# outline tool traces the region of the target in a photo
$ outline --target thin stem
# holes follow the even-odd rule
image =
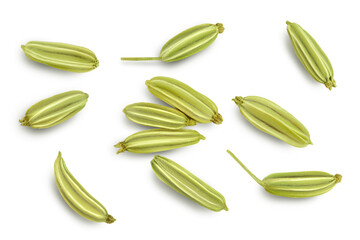
[[[161,60],[161,58],[159,57],[122,57],[121,60],[124,61],[146,61],[157,60]]]
[[[260,185],[264,187],[265,185],[262,181],[253,174],[241,161],[229,150],[226,151],[237,161],[250,176]]]

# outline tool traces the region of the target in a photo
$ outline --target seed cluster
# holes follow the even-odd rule
[[[223,120],[215,103],[183,82],[168,77],[158,76],[146,81],[146,86],[152,94],[172,107],[149,103],[139,102],[126,106],[123,111],[128,119],[138,124],[153,127],[153,129],[136,132],[114,146],[119,148],[118,153],[126,151],[134,153],[149,153],[165,151],[195,144],[206,138],[194,130],[182,128],[199,124],[211,123],[221,124]],[[291,114],[273,102],[264,98],[256,96],[238,97],[233,98],[243,116],[255,127],[295,147],[304,147],[311,143],[309,131]],[[330,191],[343,177],[339,174],[332,175],[328,173],[317,171],[291,172],[270,174],[262,180],[256,177],[230,150],[226,151],[235,159],[252,178],[268,192],[275,195],[294,198],[303,198],[316,196]],[[221,194],[184,168],[170,159],[156,155],[151,162],[152,168],[159,179],[176,191],[203,206],[214,211],[228,210],[224,198]],[[58,69],[80,73],[90,71],[98,67],[99,62],[94,53],[86,48],[63,43],[32,41],[21,46],[26,56],[32,60]],[[87,102],[88,94],[78,91],[68,91],[45,99],[35,104],[28,109],[24,118],[20,120],[21,125],[39,129],[52,127],[65,121],[73,116],[84,108]],[[68,170],[60,152],[54,164],[54,173],[57,186],[62,196],[68,205],[80,215],[92,221],[99,222],[113,223],[115,219],[107,213],[105,207],[87,192]],[[222,23],[197,25],[180,33],[168,41],[161,50],[160,57],[120,58],[125,61],[160,60],[166,62],[178,61],[191,56],[209,47],[224,30]],[[286,22],[289,36],[295,52],[300,61],[311,76],[331,90],[336,84],[331,63],[326,55],[312,37],[296,23]]]

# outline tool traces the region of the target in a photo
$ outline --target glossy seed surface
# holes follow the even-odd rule
[[[255,96],[249,96],[247,97],[235,97],[233,100],[238,106],[242,115],[254,126],[260,130],[275,137],[280,139],[285,142],[296,147],[304,147],[312,143],[310,139],[310,135],[308,131],[303,124],[299,121],[292,115],[280,106],[269,100],[261,97]]]
[[[140,102],[141,103],[136,103],[126,106],[123,111],[129,120],[142,125],[161,128],[168,129],[172,129],[174,130],[183,128],[187,126],[191,126],[196,125],[196,121],[190,118],[178,110],[173,108],[156,104]]]
[[[292,44],[295,52],[298,58],[309,74],[317,81],[324,84],[330,91],[334,87],[336,87],[336,83],[334,79],[334,74],[332,66],[327,56],[310,34],[303,29],[300,25],[287,21],[287,30]]]
[[[183,129],[176,130],[160,129],[151,129],[138,132],[129,136],[123,141],[115,145],[115,147],[120,148],[117,153],[127,151],[135,153],[150,153],[164,151],[187,146],[192,145],[197,143],[201,140],[203,140],[206,138],[195,130]]]
[[[218,113],[218,109],[214,102],[204,95],[198,92],[189,86],[182,82],[172,78],[159,76],[146,81],[147,86],[149,91],[155,96],[163,101],[176,108],[185,114],[192,119],[200,123],[207,123],[212,122],[216,124],[221,124],[223,120],[222,116]]]
[[[37,128],[39,129],[52,127],[65,121],[73,116],[84,108],[87,102],[88,94],[84,93],[80,91],[69,91],[64,93],[58,94],[43,100],[31,106],[27,111],[23,119],[19,120],[22,126],[28,126],[32,128]]]
[[[99,222],[113,223],[116,219],[107,213],[107,211],[103,205],[87,192],[68,170],[62,157],[61,153],[60,151],[56,160],[55,159],[54,169],[55,179],[57,187],[63,198],[70,207],[76,212],[83,217],[92,221]]]
[[[81,73],[90,71],[99,66],[99,62],[95,54],[90,50],[86,48],[64,43],[35,41],[31,41],[26,44],[21,46],[21,47],[26,55],[28,57],[32,60],[55,68],[68,71]]]
[[[152,161],[151,160],[151,165],[154,171],[158,178],[170,187],[179,193],[194,201],[203,206],[213,211],[219,211],[224,210],[228,211],[228,209],[225,202],[225,198],[217,191],[204,182],[187,170],[175,162],[167,158],[160,156],[156,155]]]

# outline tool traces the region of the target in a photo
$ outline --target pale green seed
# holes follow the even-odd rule
[[[302,28],[298,24],[287,21],[287,30],[295,52],[297,56],[309,74],[317,81],[324,84],[330,91],[334,87],[336,87],[336,83],[333,77],[334,75],[332,66],[327,56],[320,47],[310,34],[309,34]]]
[[[68,71],[81,73],[90,71],[96,68],[99,64],[98,60],[93,52],[86,48],[69,44],[63,43],[51,42],[31,41],[26,44],[21,46],[21,47],[26,55],[28,57],[34,61],[53,67],[59,69]]]
[[[161,129],[151,129],[138,132],[127,137],[124,141],[120,142],[113,146],[120,148],[117,153],[127,151],[135,153],[150,153],[164,151],[187,146],[192,145],[197,143],[201,140],[203,140],[206,138],[194,130],[184,129],[175,130]]]
[[[128,119],[134,122],[142,125],[161,128],[168,129],[172,129],[174,130],[183,128],[187,126],[191,126],[196,125],[196,121],[190,118],[178,110],[173,108],[156,104],[140,102],[141,103],[136,103],[126,106],[123,111]]]
[[[63,198],[70,207],[76,212],[83,217],[92,221],[99,222],[105,222],[109,224],[114,222],[116,220],[112,216],[108,214],[106,208],[84,189],[83,187],[74,177],[68,170],[60,151],[56,160],[55,159],[54,170],[56,184]]]
[[[298,198],[303,198],[317,196],[325,193],[331,190],[335,185],[341,181],[342,177],[340,174],[332,175],[328,173],[317,171],[292,172],[278,173],[270,174],[262,180],[262,181],[253,174],[230,150],[226,150],[243,168],[252,178],[268,192],[272,194],[285,197]]]
[[[221,124],[223,120],[222,116],[218,113],[218,109],[214,102],[202,94],[193,89],[184,83],[172,78],[159,76],[146,81],[147,88],[153,95],[184,113],[189,117],[200,123],[207,123],[212,122],[216,124]]]
[[[224,210],[228,211],[228,209],[225,202],[225,198],[217,191],[204,182],[184,168],[170,159],[160,156],[156,155],[152,161],[151,160],[151,165],[154,171],[158,178],[170,187],[179,193],[203,206],[213,211],[219,211]]]
[[[43,100],[35,104],[28,109],[23,119],[19,120],[22,126],[29,126],[32,128],[48,128],[54,126],[63,122],[75,115],[78,112],[82,110],[85,106],[89,95],[80,91],[69,91],[64,93],[58,94]]]
[[[160,53],[160,57],[138,57],[132,58],[124,57],[120,60],[129,61],[142,61],[157,60],[161,60],[165,62],[171,62],[181,60],[188,57],[193,55],[203,50],[212,44],[215,40],[217,38],[218,34],[223,32],[224,30],[223,24],[219,23],[215,24],[203,24],[195,26],[184,31],[180,33],[168,41],[162,48]]]
[[[246,97],[235,97],[233,100],[238,106],[242,115],[254,126],[260,130],[273,136],[280,139],[285,142],[296,147],[304,147],[308,145],[308,144],[312,144],[308,130],[292,115],[284,109],[279,106],[273,102],[264,98],[255,96],[250,96]]]

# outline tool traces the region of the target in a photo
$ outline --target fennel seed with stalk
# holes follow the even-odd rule
[[[165,62],[172,62],[184,59],[193,55],[203,50],[208,47],[214,42],[218,35],[218,34],[223,32],[224,30],[223,24],[218,23],[216,24],[203,24],[195,26],[184,31],[180,33],[168,41],[162,48],[159,57],[122,57],[121,60],[126,61],[140,61],[161,60]]]
[[[338,183],[342,181],[342,176],[338,174],[333,175],[325,172],[317,171],[289,172],[271,174],[266,177],[262,180],[258,178],[236,157],[230,150],[226,150],[242,167],[252,178],[268,192],[274,195],[293,198],[304,198],[317,196],[325,193],[329,191]]]

